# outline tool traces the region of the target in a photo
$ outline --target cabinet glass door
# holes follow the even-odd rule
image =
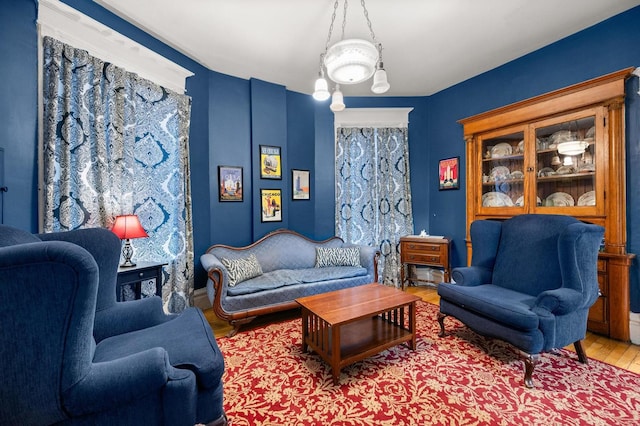
[[[505,208],[512,207],[520,210],[525,206],[524,167],[525,143],[523,129],[500,134],[490,134],[482,136],[480,146],[481,152],[477,154],[481,157],[481,196],[479,200],[481,210],[494,214],[506,213]]]
[[[536,147],[536,194],[538,204],[543,211],[552,208],[573,208],[577,207],[595,209],[598,200],[596,182],[597,151],[596,146],[596,115],[569,118],[553,124],[544,123],[535,129]]]

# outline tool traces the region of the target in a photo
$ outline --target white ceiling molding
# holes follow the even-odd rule
[[[38,15],[38,24],[41,37],[49,36],[77,48],[86,50],[93,56],[116,65],[167,88],[179,93],[185,93],[186,78],[195,74],[166,58],[115,31],[58,0],[39,0]]]
[[[397,128],[407,127],[409,122],[408,115],[414,108],[347,108],[342,111],[334,112],[334,125],[336,129],[342,127],[357,127],[362,128],[366,127],[383,128],[399,127]]]

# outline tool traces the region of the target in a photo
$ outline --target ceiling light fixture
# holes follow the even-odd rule
[[[314,99],[322,101],[329,98],[328,84],[324,72],[336,84],[332,99],[331,110],[335,112],[345,109],[342,93],[339,88],[340,84],[358,84],[374,77],[371,89],[373,93],[380,94],[385,93],[390,87],[382,60],[382,44],[377,42],[364,0],[361,3],[372,41],[360,39],[344,39],[347,18],[348,0],[344,0],[341,40],[330,46],[337,10],[339,6],[339,0],[335,0],[334,7],[324,52],[320,56],[320,67],[319,78],[315,81]]]

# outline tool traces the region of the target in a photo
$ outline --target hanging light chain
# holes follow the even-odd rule
[[[330,43],[335,21],[337,9],[339,5],[339,0],[335,0],[334,7],[329,30],[325,46],[324,56],[327,53],[329,46]],[[343,24],[343,33],[344,31],[344,22]]]
[[[345,0],[344,2],[343,17],[342,27],[341,40],[344,40],[345,29],[346,27],[347,16],[348,0]]]
[[[373,42],[374,45],[378,45],[375,34],[372,27],[371,20],[370,22],[368,11],[365,5],[365,0],[361,0],[361,4],[363,8],[364,14]]]

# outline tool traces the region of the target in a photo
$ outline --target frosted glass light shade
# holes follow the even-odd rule
[[[387,74],[385,70],[381,68],[376,71],[374,75],[373,84],[371,88],[373,93],[380,94],[384,93],[389,90],[390,86],[387,79]]]
[[[328,89],[328,85],[326,80],[322,76],[316,80],[315,85],[314,93],[312,94],[313,98],[319,101],[324,101],[328,99],[331,95]]]
[[[345,108],[344,100],[342,92],[337,87],[332,96],[332,102],[330,106],[331,111],[336,112],[343,111]]]
[[[356,84],[364,81],[368,79],[374,74],[378,58],[378,50],[371,42],[360,39],[346,39],[335,44],[328,49],[324,61],[328,75],[331,80],[339,84]]]
[[[557,149],[558,153],[562,155],[575,156],[584,153],[589,144],[584,141],[572,140],[574,141],[569,141],[558,144]]]

